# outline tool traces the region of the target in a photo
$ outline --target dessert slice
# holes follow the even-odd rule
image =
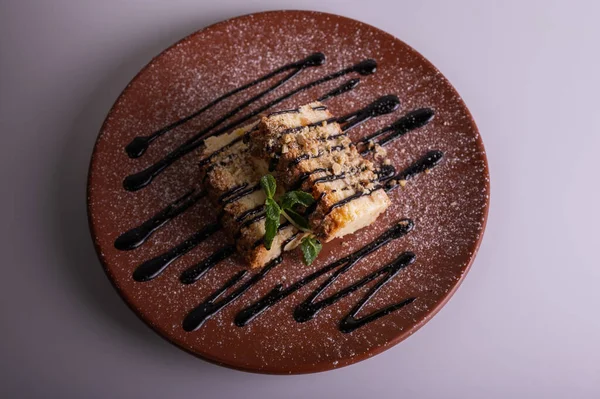
[[[269,251],[262,245],[265,232],[265,214],[264,210],[265,194],[260,188],[259,180],[261,176],[267,173],[267,162],[251,156],[247,145],[242,138],[257,125],[252,123],[227,134],[207,138],[202,152],[201,173],[203,184],[213,202],[220,211],[220,221],[231,240],[235,241],[237,252],[253,268],[261,267],[279,256],[283,250],[294,249],[298,244],[294,238],[298,238],[298,231],[291,224],[282,224]]]
[[[293,112],[272,114],[262,118],[259,124],[249,132],[249,146],[253,156],[269,165],[279,184],[284,186],[286,190],[299,189],[311,193],[316,202],[314,208],[308,210],[310,227],[316,236],[324,242],[352,233],[374,222],[380,214],[384,212],[390,204],[388,196],[378,181],[378,177],[373,163],[361,156],[352,142],[343,132],[340,126],[322,104],[316,102],[301,107]]]
[[[260,121],[249,124],[227,134],[206,138],[202,153],[201,170],[203,183],[210,197],[220,211],[220,220],[231,239],[235,241],[238,252],[252,268],[262,267],[285,251],[297,247],[306,234],[282,217],[279,227],[269,250],[264,246],[265,226],[265,195],[260,185],[260,178],[269,173],[276,175],[278,190],[274,198],[282,196],[285,191],[300,189],[311,194],[316,201],[306,212],[310,229],[315,236],[325,242],[354,232],[372,223],[390,204],[389,198],[379,183],[374,165],[359,154],[356,148],[324,105],[315,102],[296,109],[277,112],[262,117]]]

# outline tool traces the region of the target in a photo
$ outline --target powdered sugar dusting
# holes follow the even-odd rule
[[[157,58],[130,84],[109,115],[98,140],[90,172],[89,200],[92,225],[100,255],[110,276],[130,304],[157,330],[184,348],[210,359],[243,368],[268,371],[302,371],[339,367],[381,351],[422,324],[457,285],[471,261],[483,231],[489,192],[485,157],[478,134],[462,101],[440,73],[404,44],[371,27],[339,17],[306,12],[258,14],[219,24],[177,44]],[[402,101],[401,111],[367,122],[350,133],[356,140],[398,119],[406,111],[428,106],[436,111],[435,119],[428,125],[410,133],[386,147],[393,165],[400,171],[432,149],[443,150],[445,157],[437,167],[412,179],[391,193],[393,204],[378,222],[354,235],[326,245],[318,261],[306,268],[295,252],[243,296],[207,321],[197,332],[185,333],[180,324],[187,313],[244,267],[235,257],[221,262],[192,286],[179,283],[179,273],[221,247],[226,237],[219,232],[173,263],[161,276],[147,283],[135,283],[130,276],[137,265],[166,251],[217,218],[214,209],[202,201],[155,233],[142,247],[125,252],[115,250],[112,243],[120,234],[144,221],[197,184],[197,160],[192,154],[177,162],[143,190],[129,193],[122,188],[123,177],[145,168],[250,95],[268,87],[274,79],[219,104],[209,112],[157,140],[140,159],[129,159],[122,148],[135,136],[146,135],[198,109],[215,98],[282,65],[305,57],[316,50],[327,54],[326,66],[306,69],[297,78],[247,109],[243,114],[295,87],[370,57],[379,62],[376,75],[361,77],[359,88],[327,102],[331,112],[338,116],[361,107],[382,94],[396,94]],[[364,307],[359,316],[412,296],[417,298],[412,304],[346,335],[341,333],[336,325],[373,284],[371,283],[321,311],[312,321],[297,324],[292,317],[293,308],[329,275],[324,276],[280,302],[245,327],[239,328],[232,323],[237,312],[263,296],[278,282],[286,286],[372,241],[401,218],[411,218],[416,223],[412,233],[385,246],[344,274],[321,295],[327,296],[387,264],[404,251],[413,251],[418,260],[393,279]],[[342,83],[339,79],[284,101],[277,109],[291,108],[306,103]]]

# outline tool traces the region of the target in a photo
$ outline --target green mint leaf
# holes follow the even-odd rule
[[[307,207],[311,205],[315,201],[311,194],[303,191],[293,191],[285,193],[282,199],[282,209],[292,209],[296,205],[301,205]]]
[[[276,191],[276,183],[275,179],[272,175],[268,174],[263,176],[260,180],[260,182],[261,186],[265,193],[267,198],[273,198],[274,195]]]
[[[266,217],[265,224],[265,228],[264,245],[267,250],[270,250],[280,224],[280,218],[281,210],[278,204],[271,198],[267,198],[265,202],[265,213]]]
[[[265,221],[265,228],[264,245],[267,250],[270,250],[280,224],[279,219],[275,219],[267,218]]]
[[[293,209],[293,208],[297,202],[296,203],[296,198],[292,193],[294,192],[289,192],[285,193],[281,200],[281,206],[283,210]]]
[[[285,214],[296,227],[300,227],[302,229],[306,229],[306,230],[310,229],[310,227],[308,221],[305,217],[294,211],[290,209],[283,211]]]
[[[297,197],[298,203],[302,205],[303,206],[307,207],[313,204],[315,201],[312,195],[309,193],[302,191],[293,191]]]
[[[322,248],[322,246],[318,239],[311,235],[302,239],[301,244],[301,248],[304,258],[305,265],[309,265],[315,260]]]
[[[279,220],[281,212],[281,210],[279,206],[276,201],[271,198],[267,198],[265,201],[265,207],[266,217],[268,218],[275,219]]]

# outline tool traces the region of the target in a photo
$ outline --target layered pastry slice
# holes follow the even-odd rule
[[[206,139],[202,153],[201,170],[203,183],[211,198],[220,211],[220,220],[231,239],[235,241],[237,251],[252,268],[262,267],[285,251],[297,247],[304,234],[283,219],[269,251],[263,244],[265,232],[265,195],[260,186],[260,178],[270,172],[277,180],[278,191],[276,197],[287,191],[300,189],[310,193],[316,201],[313,207],[304,211],[314,235],[324,242],[352,233],[372,223],[390,204],[389,198],[378,182],[374,164],[362,157],[323,104],[315,102],[293,110],[281,111],[264,116],[258,121],[237,129],[230,133]]]
[[[262,176],[268,173],[268,158],[253,157],[246,142],[250,133],[258,129],[258,122],[254,122],[226,134],[207,138],[202,151],[200,164],[203,184],[210,197],[221,213],[220,220],[230,239],[235,241],[237,251],[252,268],[261,267],[279,256],[283,250],[290,250],[296,247],[302,238],[297,229],[283,221],[269,251],[262,244],[265,231],[265,213],[264,208],[265,196],[260,187],[259,181]],[[311,109],[310,113],[295,115],[299,117],[289,122],[297,125],[304,125],[316,122],[329,115],[322,109]],[[280,187],[279,194],[284,190]]]
[[[373,223],[390,205],[390,200],[378,180],[377,172],[372,162],[362,157],[350,139],[343,132],[340,126],[326,108],[317,101],[290,112],[274,114],[262,118],[260,122],[249,134],[251,155],[268,163],[279,184],[284,186],[286,190],[299,189],[311,193],[316,202],[314,209],[308,209],[308,215],[311,229],[319,239],[325,242],[354,232]]]
[[[264,222],[264,209],[265,196],[260,188],[259,179],[267,170],[266,163],[251,157],[247,145],[243,140],[244,135],[256,126],[255,123],[237,129],[230,133],[206,139],[202,154],[201,169],[203,184],[214,204],[218,207],[220,214],[220,222],[231,240],[235,241],[237,251],[252,268],[263,266],[271,260],[279,256],[284,242],[296,232],[293,226],[285,226],[280,229],[270,251],[260,244],[265,233]]]

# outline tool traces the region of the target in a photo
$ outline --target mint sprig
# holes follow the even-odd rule
[[[308,221],[306,217],[297,212],[294,208],[298,206],[308,207],[314,203],[315,201],[311,194],[300,190],[286,192],[282,197],[279,204],[274,198],[277,186],[275,178],[269,174],[261,178],[260,183],[266,197],[265,204],[265,217],[266,215],[265,228],[264,245],[267,250],[271,249],[273,241],[280,225],[280,220],[282,216],[298,229],[309,234],[303,238],[300,245],[304,256],[304,262],[309,266],[318,255],[322,247],[321,243],[318,240],[313,234]]]
[[[292,191],[284,194],[281,201],[283,209],[289,210],[293,210],[294,206],[299,205],[303,206],[308,207],[314,203],[314,199],[311,194],[303,191]]]
[[[322,245],[318,239],[313,235],[310,235],[303,238],[301,242],[301,248],[303,255],[304,261],[306,265],[309,265],[315,260],[322,248]]]
[[[260,182],[261,186],[264,191],[267,198],[271,198],[272,199],[275,194],[276,190],[276,181],[275,179],[272,175],[268,174],[263,176],[260,180]]]
[[[280,218],[281,210],[277,203],[271,198],[267,198],[265,203],[266,211],[265,232],[264,245],[267,250],[270,250],[275,236],[280,225]]]

